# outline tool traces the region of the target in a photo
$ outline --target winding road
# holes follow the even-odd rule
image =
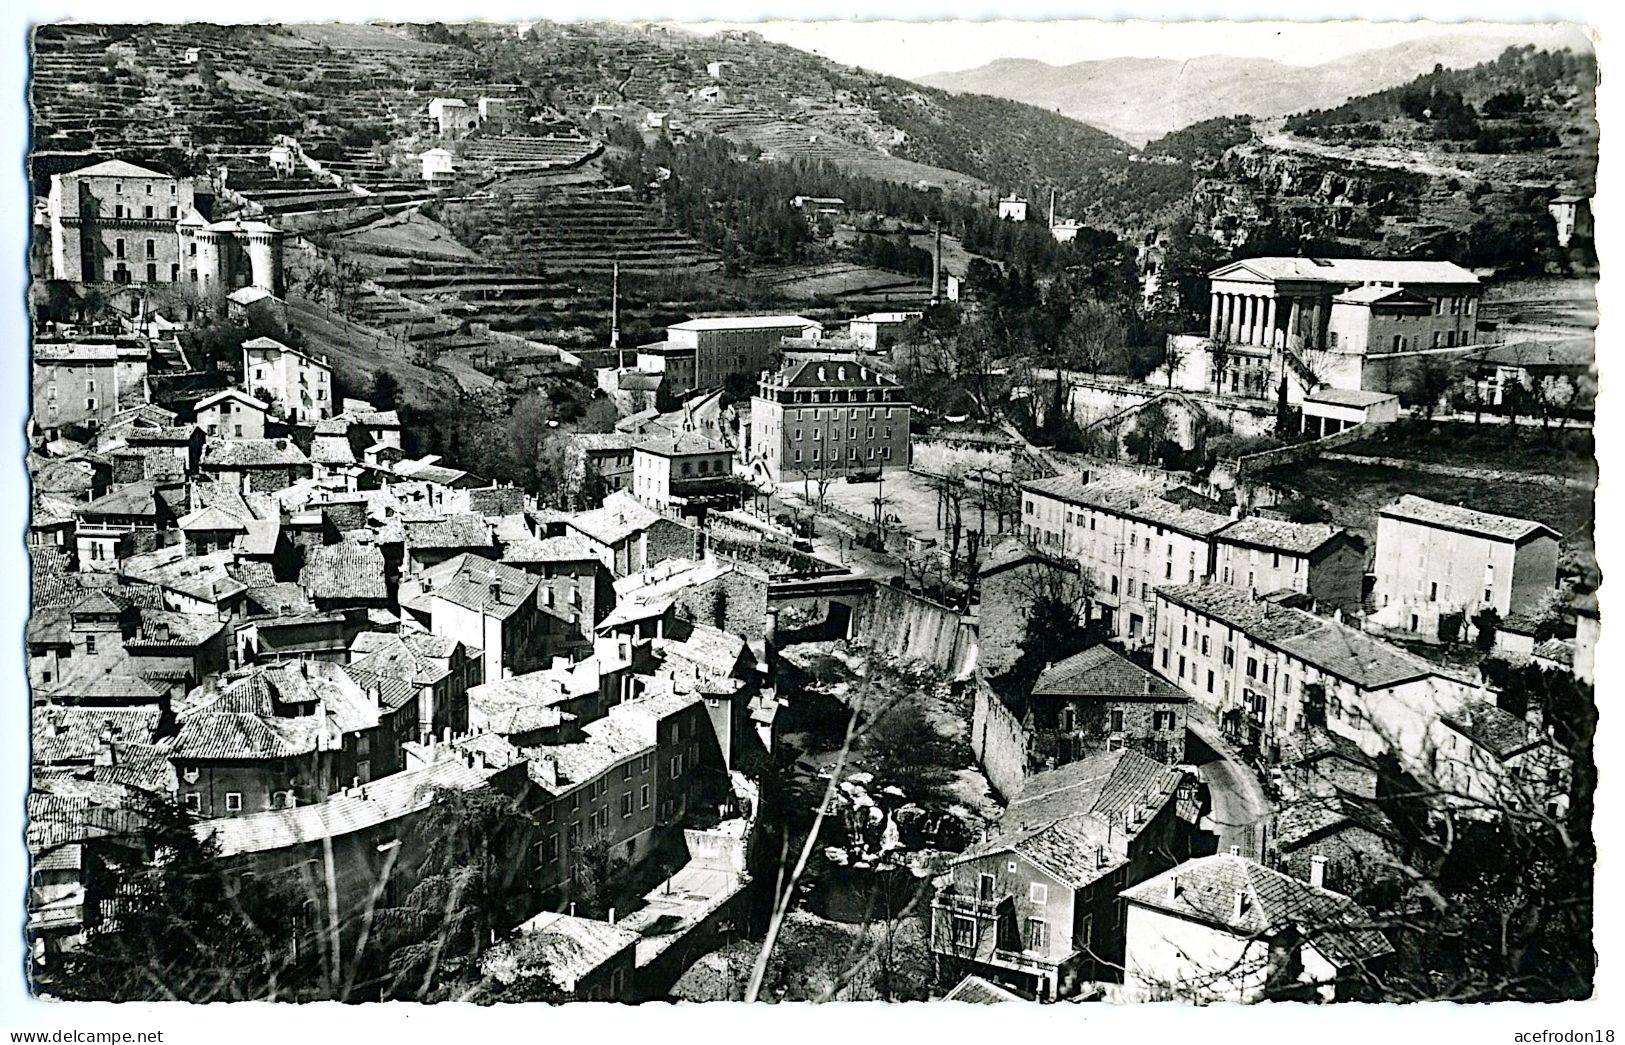
[[[1197,761],[1192,752],[1201,780],[1208,785],[1211,797],[1211,811],[1200,826],[1218,835],[1218,852],[1224,853],[1236,846],[1244,856],[1261,859],[1264,836],[1263,825],[1273,810],[1255,773],[1240,757],[1211,722],[1198,719],[1194,708],[1187,725],[1189,730],[1200,743],[1190,745],[1192,749],[1208,748],[1207,761]]]

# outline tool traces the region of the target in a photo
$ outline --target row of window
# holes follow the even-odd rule
[[[831,440],[841,440],[841,429],[837,426],[832,426],[829,430]],[[817,442],[822,440],[824,429],[814,428],[812,432],[812,441]],[[803,438],[803,429],[796,427],[793,431],[793,441],[800,442]],[[883,438],[889,441],[892,437],[892,426],[882,426]],[[866,439],[872,439],[876,438],[876,427],[871,425],[866,428]],[[859,429],[855,427],[849,427],[847,439],[857,439]]]
[[[126,214],[126,207],[122,204],[116,204],[114,210],[114,219],[135,218],[134,209],[130,207],[130,212]],[[148,205],[143,207],[142,220],[153,220],[157,217],[154,206]],[[178,211],[177,206],[172,204],[168,208],[167,218],[172,219],[178,218]]]
[[[877,455],[877,449],[873,447],[867,448],[867,460],[872,461],[880,460],[889,462],[892,458],[891,447],[881,448]],[[846,459],[850,461],[860,460],[858,448],[848,446]],[[818,463],[823,460],[820,448],[814,447],[811,452],[811,462]],[[832,448],[828,460],[835,461],[840,459],[839,448]],[[802,451],[798,449],[794,451],[794,462],[798,464],[802,463],[803,457]]]

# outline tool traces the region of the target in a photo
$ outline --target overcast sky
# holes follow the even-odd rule
[[[1121,57],[1190,58],[1213,54],[1264,57],[1291,64],[1312,65],[1352,53],[1428,36],[1477,32],[1493,36],[1517,35],[1538,44],[1588,46],[1576,27],[1491,24],[1383,23],[1346,22],[1300,23],[1105,22],[1081,21],[1040,23],[1012,21],[964,22],[809,22],[771,21],[754,23],[690,23],[683,27],[704,33],[730,28],[754,30],[765,37],[847,64],[904,77],[976,67],[999,58],[1031,58],[1058,65],[1094,59]]]

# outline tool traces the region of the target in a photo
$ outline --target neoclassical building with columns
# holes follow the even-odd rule
[[[1409,379],[1416,360],[1433,353],[1453,354],[1477,342],[1478,300],[1483,290],[1476,276],[1452,262],[1280,257],[1237,261],[1210,272],[1210,304],[1207,334],[1173,335],[1174,383],[1188,390],[1255,398],[1274,397],[1284,376],[1293,403],[1315,387],[1392,391]]]

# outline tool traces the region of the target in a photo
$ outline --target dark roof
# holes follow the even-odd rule
[[[1455,711],[1441,716],[1441,721],[1496,757],[1504,759],[1532,746],[1540,740],[1525,720],[1483,700],[1468,700]]]
[[[788,388],[856,388],[879,387],[894,391],[901,397],[902,391],[900,384],[895,378],[864,363],[849,361],[812,358],[789,364],[776,380],[777,385]]]
[[[1217,584],[1159,586],[1157,596],[1218,620],[1323,671],[1367,689],[1380,689],[1410,680],[1431,676],[1452,677],[1431,662],[1344,624],[1301,610],[1253,597],[1248,591]]]
[[[483,516],[471,513],[450,513],[436,518],[407,520],[404,524],[407,548],[454,549],[491,547],[492,543],[491,525]]]
[[[1397,830],[1386,812],[1374,801],[1338,789],[1328,795],[1307,797],[1282,807],[1276,814],[1276,842],[1281,848],[1290,850],[1333,832],[1351,828],[1362,829],[1385,838],[1398,838]]]
[[[1137,751],[1128,749],[1099,753],[1073,763],[1030,775],[998,824],[1001,831],[1018,830],[1044,823],[1087,817],[1121,822],[1126,814],[1131,818],[1136,809],[1149,804],[1159,807],[1176,793],[1184,777],[1184,772],[1156,761]]]
[[[203,465],[216,468],[234,468],[300,466],[308,464],[308,457],[288,438],[250,439],[214,439],[206,441],[202,458]]]
[[[299,582],[312,598],[343,599],[381,599],[387,597],[385,559],[382,550],[375,544],[351,541],[343,541],[330,545],[320,546],[308,551],[306,561],[300,573]]]
[[[1035,696],[1075,696],[1117,700],[1136,700],[1158,702],[1186,702],[1191,698],[1180,689],[1131,661],[1107,645],[1101,644],[1052,665],[1039,676],[1033,690]]]
[[[524,571],[469,553],[463,554],[424,571],[424,593],[465,608],[493,616],[507,618],[521,606],[532,601],[539,581],[536,577]]]

